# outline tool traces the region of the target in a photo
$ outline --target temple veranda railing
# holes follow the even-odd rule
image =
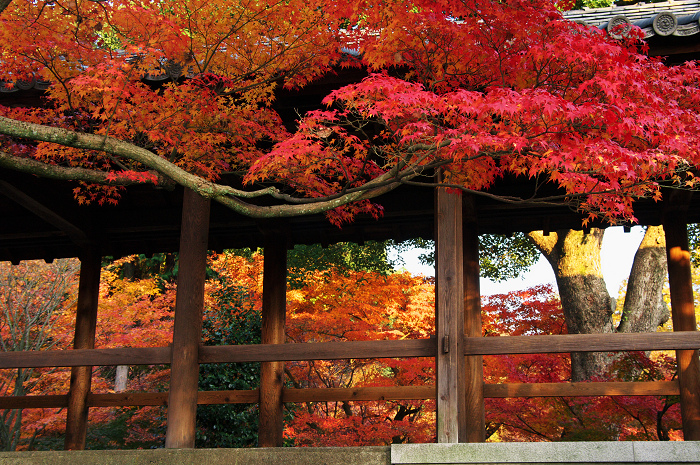
[[[533,336],[464,337],[464,356],[584,352],[601,352],[700,349],[700,332],[675,332],[666,333],[606,334]],[[435,337],[425,339],[347,342],[213,346],[199,346],[198,363],[228,363],[417,357],[435,357],[438,346]],[[171,359],[171,347],[151,348],[87,349],[0,353],[0,369],[90,366],[143,365],[168,365]],[[616,396],[679,395],[678,380],[668,381],[630,382],[509,383],[501,384],[483,384],[485,398],[539,397],[564,396],[571,397]],[[436,385],[416,386],[336,388],[283,389],[283,402],[290,403],[333,401],[367,401],[421,399],[436,399]],[[122,393],[88,394],[89,407],[114,407],[159,405],[168,406],[168,392],[126,392]],[[67,408],[69,394],[61,395],[0,396],[0,409],[29,408]],[[197,404],[208,404],[258,403],[260,390],[197,391]]]

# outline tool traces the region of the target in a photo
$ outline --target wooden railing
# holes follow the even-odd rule
[[[437,345],[434,337],[428,339],[252,345],[200,346],[198,363],[226,363],[376,358],[435,357]],[[690,349],[700,349],[700,332],[617,334],[485,337],[465,337],[465,355],[499,355],[545,353],[635,351]],[[170,347],[147,348],[91,349],[0,353],[0,369],[52,367],[170,364],[171,352]],[[654,381],[648,382],[525,383],[485,384],[483,396],[493,398],[566,396],[571,397],[617,395],[679,395],[678,381]],[[436,395],[435,385],[412,386],[303,389],[283,389],[283,401],[292,403],[348,400],[367,401],[421,399],[434,399]],[[92,407],[167,405],[168,392],[132,392],[126,393],[89,394],[88,405]],[[67,406],[68,395],[47,395],[43,396],[0,397],[0,409],[21,408],[58,408]],[[260,395],[256,389],[235,391],[199,391],[197,404],[256,403]]]

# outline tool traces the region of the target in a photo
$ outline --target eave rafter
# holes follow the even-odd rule
[[[53,210],[8,182],[4,180],[0,180],[0,193],[9,199],[31,212],[35,215],[58,229],[67,235],[75,244],[83,246],[88,244],[89,240],[87,234],[80,228]]]

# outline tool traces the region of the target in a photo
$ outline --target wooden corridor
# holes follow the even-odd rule
[[[158,348],[93,349],[99,280],[99,255],[89,248],[83,256],[74,350],[0,354],[0,368],[73,366],[70,393],[60,396],[0,397],[0,408],[66,407],[69,413],[66,428],[66,449],[84,449],[88,411],[90,407],[141,405],[168,405],[167,449],[194,448],[196,408],[198,404],[260,403],[261,409],[259,441],[261,447],[274,447],[282,445],[282,407],[284,402],[411,399],[436,399],[438,443],[484,442],[484,397],[631,395],[680,395],[685,440],[700,441],[700,371],[697,364],[700,335],[696,329],[684,208],[690,198],[674,196],[665,204],[665,223],[675,333],[537,336],[482,337],[479,301],[477,214],[471,198],[436,190],[435,234],[437,250],[436,337],[415,340],[284,344],[284,333],[287,241],[283,240],[283,231],[264,224],[265,250],[262,345],[202,347],[200,341],[210,202],[187,190],[184,195],[178,285],[173,346]],[[680,377],[677,381],[634,383],[483,384],[482,356],[507,354],[612,351],[625,350],[677,350]],[[286,389],[282,383],[283,361],[387,357],[435,357],[437,369],[436,386],[344,389]],[[173,368],[169,393],[91,394],[90,375],[92,365],[170,364]],[[198,392],[197,383],[200,363],[224,363],[262,361],[262,382],[259,390]]]
[[[641,198],[634,206],[640,224],[665,226],[674,333],[482,337],[479,280],[478,234],[505,234],[521,231],[581,228],[581,216],[566,206],[501,204],[485,195],[477,198],[448,191],[405,186],[381,197],[385,216],[378,221],[362,217],[340,229],[330,225],[322,215],[259,222],[233,213],[187,190],[132,186],[115,207],[77,206],[69,184],[0,168],[0,260],[47,259],[79,256],[82,265],[73,350],[0,353],[0,368],[43,367],[72,367],[70,389],[65,395],[0,397],[0,408],[67,408],[66,449],[85,449],[89,408],[157,405],[168,406],[166,451],[0,454],[0,465],[7,464],[158,463],[163,464],[285,464],[393,463],[401,448],[362,448],[351,451],[316,450],[299,453],[281,451],[283,403],[290,402],[437,399],[437,441],[442,444],[483,442],[485,433],[485,398],[627,395],[680,395],[684,436],[689,445],[679,447],[679,463],[692,462],[700,453],[691,441],[700,441],[700,336],[695,315],[686,223],[700,221],[700,195],[678,190],[666,191],[661,205]],[[393,239],[403,240],[418,237],[436,239],[436,335],[428,339],[389,341],[285,344],[286,251],[296,243],[323,243]],[[179,251],[180,263],[173,343],[171,347],[94,349],[101,257]],[[582,383],[484,384],[482,357],[486,355],[647,350],[676,350],[679,376],[675,381]],[[203,347],[200,340],[207,250],[260,246],[265,248],[262,345]],[[290,389],[283,386],[284,361],[388,357],[434,357],[437,374],[436,385],[345,389]],[[260,445],[273,451],[195,451],[194,445],[197,404],[260,403]],[[169,392],[91,393],[92,366],[169,364],[173,372]],[[262,362],[259,390],[198,392],[197,382],[200,363]],[[277,99],[276,108],[289,124],[296,119],[298,108],[310,108],[343,83],[359,81],[365,70],[349,69]],[[695,17],[692,34],[652,38],[650,54],[668,56],[670,63],[700,54]],[[557,193],[547,184],[534,189],[527,179],[509,177],[497,181],[488,192],[525,200],[538,191],[543,197]],[[606,22],[621,11],[619,7],[580,13],[602,15]],[[486,463],[499,455],[488,449],[476,461],[448,463]],[[27,95],[0,93],[0,102],[6,104]],[[638,463],[634,452],[609,462]],[[632,9],[661,8],[658,4],[624,7],[630,19]],[[240,179],[225,174],[223,181],[239,186]],[[646,455],[655,463],[664,462],[664,456]],[[671,450],[658,442],[647,449]]]

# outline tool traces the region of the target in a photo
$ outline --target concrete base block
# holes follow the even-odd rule
[[[392,464],[412,464],[417,465],[450,464],[489,465],[506,464],[609,464],[613,465],[634,464],[700,464],[700,442],[605,442],[509,443],[453,444],[423,444],[393,445],[391,449]]]
[[[635,462],[657,463],[668,462],[691,463],[700,463],[700,442],[696,441],[686,441],[682,442],[634,442]]]

